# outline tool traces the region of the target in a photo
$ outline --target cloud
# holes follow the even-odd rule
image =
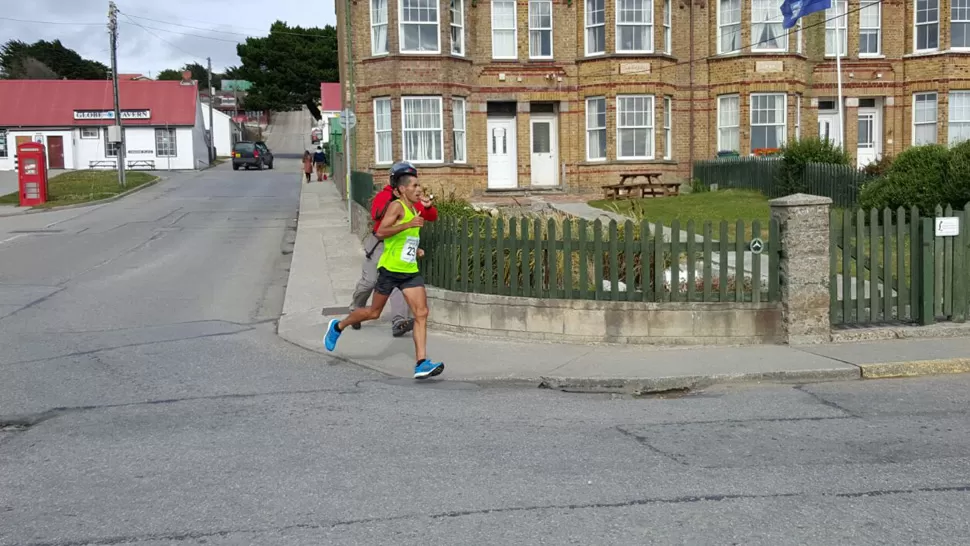
[[[317,3],[304,0],[274,0],[269,11],[265,0],[165,0],[154,5],[146,0],[116,0],[119,10],[118,64],[120,73],[156,74],[166,68],[178,68],[190,62],[205,64],[205,57],[211,57],[215,72],[239,63],[235,45],[249,36],[264,36],[273,22],[280,19],[293,25],[322,27],[327,24],[335,25],[334,0]],[[110,67],[109,37],[107,30],[107,3],[102,0],[35,0],[31,2],[8,2],[0,16],[0,34],[5,40],[18,39],[29,43],[41,39],[50,40],[57,39],[86,58],[97,60]],[[30,20],[35,22],[14,21],[10,19]]]

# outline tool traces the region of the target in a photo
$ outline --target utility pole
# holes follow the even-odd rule
[[[108,27],[110,34],[111,65],[113,86],[114,116],[118,134],[117,167],[119,184],[122,188],[126,187],[125,170],[124,166],[125,152],[125,142],[122,124],[119,97],[119,84],[117,64],[117,43],[118,25],[117,16],[118,10],[114,1],[109,1],[109,11],[108,15],[109,19]]]
[[[209,152],[208,156],[210,165],[214,161],[215,157],[214,135],[213,112],[215,99],[214,94],[214,86],[212,80],[212,68],[211,57],[207,57],[207,61],[208,65],[207,70],[207,74],[209,93]]]

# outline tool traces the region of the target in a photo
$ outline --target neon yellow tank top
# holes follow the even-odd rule
[[[417,262],[417,252],[420,240],[420,227],[413,227],[404,230],[384,240],[384,249],[378,263],[378,268],[382,267],[391,272],[400,273],[419,273],[419,268]],[[405,203],[401,202],[404,209],[404,216],[398,225],[407,223],[415,217],[416,213],[409,207]]]

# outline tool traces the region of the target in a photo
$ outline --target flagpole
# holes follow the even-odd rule
[[[846,149],[844,123],[844,113],[841,64],[841,41],[840,24],[842,17],[840,10],[841,0],[833,0],[836,4],[836,15],[835,22],[836,30],[835,35],[837,82],[838,104],[839,134],[839,139],[840,147],[844,150]]]

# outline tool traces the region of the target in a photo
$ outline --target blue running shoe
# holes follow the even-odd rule
[[[341,334],[336,329],[337,324],[339,324],[339,320],[333,318],[329,323],[327,332],[324,338],[324,342],[325,346],[328,351],[333,351]]]
[[[425,359],[415,366],[414,379],[422,379],[439,375],[444,369],[444,363],[437,363],[433,362],[428,359]]]

